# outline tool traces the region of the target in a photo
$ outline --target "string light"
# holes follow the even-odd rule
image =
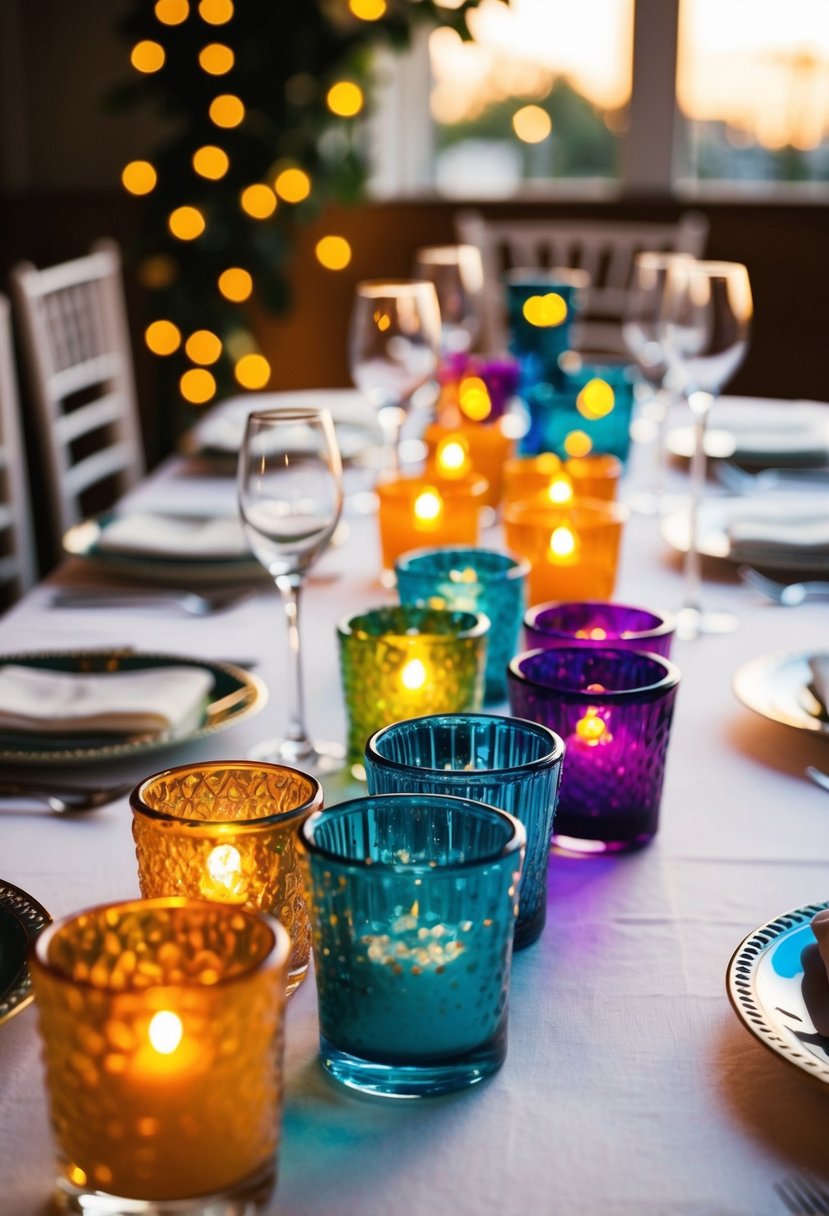
[[[154,188],[157,182],[157,174],[155,168],[148,161],[138,160],[128,163],[124,168],[121,175],[122,184],[129,193],[136,195],[144,195],[150,193]]]
[[[168,320],[163,319],[152,322],[145,331],[145,341],[151,352],[159,356],[167,356],[173,354],[179,347],[181,343],[181,333],[177,326]]]
[[[241,302],[249,298],[253,289],[253,280],[249,272],[241,268],[231,267],[222,272],[218,279],[218,287],[221,294],[227,299],[233,302]]]
[[[190,10],[188,0],[157,0],[154,10],[156,18],[162,24],[173,26],[183,23],[187,19]]]
[[[249,389],[261,389],[267,384],[271,374],[271,368],[267,359],[259,354],[251,353],[243,356],[235,363],[234,374],[237,381],[242,387]]]
[[[217,335],[210,331],[205,329],[193,332],[185,343],[185,351],[188,357],[195,363],[202,365],[214,364],[220,357],[222,350],[222,344]]]
[[[315,249],[316,256],[321,265],[330,270],[342,270],[350,263],[352,254],[350,245],[346,239],[340,236],[330,235],[320,239],[317,243]]]
[[[230,163],[227,154],[220,148],[214,145],[203,145],[193,154],[192,163],[195,170],[200,176],[210,180],[219,180],[227,173]]]
[[[166,57],[164,49],[159,43],[151,40],[143,40],[133,47],[130,57],[130,61],[133,67],[138,71],[145,74],[151,74],[158,71],[163,67]]]
[[[235,61],[235,55],[231,48],[221,43],[214,43],[206,46],[199,52],[199,63],[203,70],[211,75],[224,75],[233,68]]]
[[[191,206],[184,206],[174,209],[168,219],[168,225],[172,234],[180,240],[194,240],[204,232],[206,225],[204,217],[199,209]]]
[[[214,396],[216,391],[216,382],[214,376],[203,368],[196,368],[186,371],[180,378],[180,390],[183,397],[192,404],[204,404]]]
[[[232,128],[240,125],[245,116],[245,107],[238,96],[231,94],[219,94],[211,103],[209,109],[209,115],[214,124],[223,128]]]
[[[528,143],[540,143],[549,136],[552,130],[552,121],[548,113],[538,105],[527,105],[518,110],[513,116],[512,123],[516,136],[522,141]]]
[[[366,21],[377,21],[385,15],[387,8],[386,0],[349,0],[349,8],[352,14],[359,19]]]
[[[265,219],[271,216],[277,208],[277,201],[273,191],[269,186],[262,184],[253,184],[243,190],[240,197],[240,205],[247,214],[256,219]]]
[[[225,24],[232,19],[234,12],[233,0],[200,0],[198,11],[202,19],[208,24],[217,25]]]
[[[363,108],[364,98],[363,92],[358,85],[349,81],[340,81],[331,86],[327,94],[326,101],[331,112],[340,117],[353,117]]]
[[[311,190],[311,180],[307,173],[297,167],[289,167],[278,173],[274,182],[274,189],[281,199],[290,203],[298,203],[307,198]]]

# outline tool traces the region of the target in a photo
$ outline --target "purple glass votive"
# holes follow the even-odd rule
[[[657,830],[667,748],[680,672],[668,659],[638,651],[575,645],[528,651],[513,658],[508,669],[509,704],[513,715],[544,724],[564,739],[566,750],[552,843],[563,849],[583,853],[605,853],[631,850],[650,843]]]
[[[643,651],[669,658],[674,632],[674,621],[668,616],[637,607],[602,601],[573,601],[537,604],[525,612],[524,621],[527,649],[548,648],[552,646],[569,645]]]
[[[497,355],[471,354],[464,352],[451,355],[445,360],[439,377],[442,383],[456,385],[461,389],[465,378],[478,378],[483,381],[489,400],[489,410],[482,416],[476,412],[469,413],[465,410],[463,400],[459,401],[461,414],[465,419],[486,424],[492,424],[502,418],[517,390],[519,375],[519,363],[509,355]]]

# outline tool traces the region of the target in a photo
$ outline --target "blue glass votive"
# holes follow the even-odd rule
[[[545,724],[565,741],[567,760],[555,819],[553,843],[568,851],[596,853],[627,851],[648,844],[657,830],[668,742],[680,672],[673,663],[657,655],[619,649],[560,646],[525,652],[511,660],[508,677],[510,706],[513,714]]]
[[[526,855],[519,890],[519,910],[515,930],[514,948],[519,949],[533,943],[541,933],[546,919],[548,861],[564,748],[562,739],[542,725],[512,717],[480,714],[450,714],[426,716],[398,722],[375,733],[367,743],[365,765],[370,794],[415,793],[447,794],[483,802],[507,811],[523,823],[527,837]]]
[[[522,616],[526,602],[526,586],[531,564],[526,560],[504,552],[468,546],[415,550],[402,555],[395,564],[397,587],[401,604],[423,604],[429,607],[483,613],[491,620],[487,648],[484,701],[490,703],[506,700],[506,666],[517,650]]]
[[[332,1077],[352,1088],[389,1097],[423,1097],[473,1085],[497,1070],[506,1056],[508,993],[519,880],[526,839],[524,828],[515,818],[498,809],[468,800],[424,794],[360,797],[311,815],[301,826],[299,838],[306,857],[312,913],[322,1065]]]
[[[561,644],[643,651],[669,658],[674,631],[674,623],[671,617],[645,609],[606,601],[582,601],[540,603],[528,609],[524,616],[527,649],[546,648]]]
[[[573,366],[554,374],[545,372],[523,388],[531,424],[521,441],[521,454],[555,453],[562,458],[603,454],[613,455],[625,462],[630,451],[630,426],[634,400],[635,374],[628,365],[621,363],[586,364],[576,359]]]
[[[589,274],[579,269],[555,268],[550,270],[518,269],[509,272],[506,277],[507,322],[509,337],[509,350],[518,359],[520,370],[519,390],[523,395],[539,380],[552,378],[556,383],[561,379],[560,360],[572,347],[572,329],[575,318],[584,305],[590,281]]]

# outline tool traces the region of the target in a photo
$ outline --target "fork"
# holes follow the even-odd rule
[[[29,799],[43,802],[56,814],[75,814],[87,812],[107,805],[127,793],[133,788],[134,782],[105,787],[97,786],[86,787],[66,785],[52,785],[47,782],[23,778],[19,779],[0,780],[0,800],[15,799]]]
[[[715,474],[718,481],[726,488],[737,494],[751,494],[766,491],[781,485],[788,485],[807,488],[813,484],[829,488],[829,468],[764,469],[754,473],[749,472],[730,462],[721,460],[715,464]]]
[[[829,1187],[814,1176],[804,1173],[790,1175],[774,1184],[774,1189],[784,1202],[791,1216],[829,1216]]]
[[[773,601],[785,606],[796,606],[808,599],[829,599],[829,581],[808,581],[783,584],[766,576],[749,566],[741,565],[736,572],[744,584],[758,591]]]
[[[248,588],[237,588],[217,590],[209,593],[168,589],[139,588],[124,590],[101,587],[66,587],[55,588],[50,603],[55,608],[95,608],[129,606],[144,604],[170,604],[193,616],[203,616],[229,609],[250,596],[253,592]]]

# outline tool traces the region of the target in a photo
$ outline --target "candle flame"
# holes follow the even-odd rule
[[[428,673],[425,664],[419,659],[415,658],[408,661],[403,667],[401,673],[401,682],[404,688],[410,691],[416,691],[422,688],[426,684]]]
[[[572,529],[566,525],[560,525],[554,529],[550,537],[549,546],[549,553],[553,561],[562,561],[574,556],[579,546],[578,540]]]
[[[607,640],[607,634],[604,628],[598,627],[593,627],[589,629],[580,629],[576,631],[575,636],[580,639],[598,640]],[[590,691],[602,691],[604,690],[592,685],[590,687]]]
[[[440,520],[443,513],[443,499],[437,490],[432,488],[426,488],[419,494],[414,503],[414,512],[415,520],[422,523],[435,523]]]
[[[212,879],[217,883],[230,889],[234,888],[241,872],[241,856],[239,852],[233,845],[217,845],[209,854],[206,863],[207,869]]]
[[[163,1055],[169,1055],[176,1051],[183,1037],[183,1027],[180,1017],[171,1011],[160,1011],[153,1016],[148,1027],[148,1036],[151,1044],[155,1051]]]
[[[566,504],[572,502],[574,495],[573,485],[571,480],[565,473],[552,479],[547,488],[547,496],[552,503],[559,504]]]
[[[438,446],[436,461],[439,471],[445,476],[455,476],[467,472],[470,464],[467,445],[461,438],[453,436],[445,439]]]
[[[596,707],[588,707],[584,716],[576,724],[576,735],[590,746],[595,746],[600,743],[609,742],[612,738],[606,722],[600,716]]]

